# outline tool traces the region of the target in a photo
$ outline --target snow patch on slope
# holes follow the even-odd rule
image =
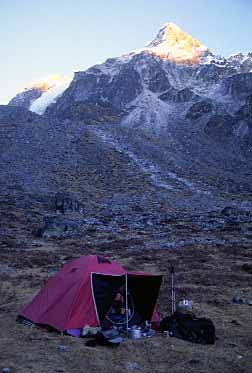
[[[55,103],[57,100],[69,86],[71,82],[72,79],[67,78],[63,78],[65,79],[60,80],[56,83],[39,97],[39,98],[32,102],[30,109],[32,111],[40,115],[44,114],[45,111],[49,105]]]

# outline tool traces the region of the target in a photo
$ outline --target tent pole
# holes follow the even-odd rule
[[[176,310],[176,300],[175,283],[175,273],[173,265],[171,268],[171,272],[172,288],[172,315]]]
[[[173,308],[174,310],[173,301],[174,301],[173,294],[173,267],[171,267],[171,290],[172,304],[172,315],[173,313]]]
[[[125,309],[126,315],[126,328],[127,338],[128,336],[128,275],[126,272],[125,279],[125,294],[126,292],[125,296],[126,295],[125,301],[125,305],[126,311]]]

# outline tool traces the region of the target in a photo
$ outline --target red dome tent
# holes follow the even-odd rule
[[[115,262],[104,257],[93,255],[88,256],[83,256],[68,263],[54,276],[50,278],[46,284],[35,297],[30,304],[23,309],[19,316],[29,320],[36,324],[50,326],[61,332],[71,329],[79,329],[86,325],[93,326],[101,326],[120,287],[125,284],[125,280],[136,311],[137,320],[132,319],[130,324],[146,320],[155,321],[155,306],[161,284],[162,276],[141,272],[129,272]]]

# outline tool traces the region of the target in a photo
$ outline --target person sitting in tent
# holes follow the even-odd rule
[[[109,314],[111,320],[116,323],[120,323],[125,321],[126,317],[126,310],[124,294],[125,292],[124,286],[123,286],[121,287],[120,287],[111,306]]]

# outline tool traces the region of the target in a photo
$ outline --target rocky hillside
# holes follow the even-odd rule
[[[168,211],[183,216],[188,213],[187,222],[192,221],[198,213],[211,213],[210,222],[214,211],[215,220],[222,219],[221,210],[227,206],[250,211],[251,206],[250,199],[252,180],[251,145],[252,131],[252,55],[237,54],[228,58],[213,55],[208,48],[172,24],[166,24],[152,41],[143,48],[106,61],[87,70],[75,73],[73,80],[52,93],[50,88],[29,106],[30,94],[27,90],[12,100],[8,106],[0,108],[1,154],[1,165],[3,196],[11,190],[25,194],[30,201],[40,201],[45,207],[43,215],[57,213],[55,202],[59,194],[63,204],[83,206],[77,219],[82,227],[83,210],[88,218],[102,219],[103,215],[110,214],[111,226],[118,227],[118,220],[126,220],[128,228],[147,229],[153,233],[156,227],[158,232],[162,231],[162,222]],[[28,111],[27,106],[32,110],[37,107],[40,116]],[[17,102],[26,108],[12,106]]]

